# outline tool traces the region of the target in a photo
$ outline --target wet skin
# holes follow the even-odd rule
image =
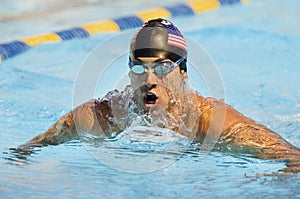
[[[140,75],[134,74],[131,70],[129,73],[135,103],[139,109],[146,113],[150,111],[154,114],[158,114],[162,110],[166,111],[176,119],[183,121],[185,125],[184,130],[188,129],[189,133],[174,125],[171,129],[185,135],[201,143],[214,143],[214,150],[242,154],[250,154],[259,158],[286,161],[288,167],[283,171],[294,172],[300,172],[300,153],[299,149],[293,146],[274,132],[266,127],[256,122],[240,113],[232,107],[219,100],[212,98],[205,98],[193,91],[189,92],[187,88],[187,74],[177,66],[169,73],[165,75],[156,75],[150,68],[153,63],[159,60],[159,58],[140,57],[139,60],[145,63],[149,70],[145,73]],[[118,125],[110,119],[114,117],[111,105],[111,99],[104,99],[100,100],[92,100],[81,105],[68,113],[51,126],[47,131],[35,137],[25,144],[20,146],[18,150],[27,150],[35,146],[55,145],[79,138],[77,132],[81,131],[109,135],[112,131],[117,132],[122,132],[125,127]],[[126,116],[126,111],[121,108],[119,112],[124,111]],[[228,151],[229,148],[233,150]]]
[[[170,111],[172,99],[175,99],[175,95],[177,100],[183,101],[184,97],[184,93],[183,89],[180,85],[184,84],[187,76],[185,72],[180,72],[180,68],[178,66],[173,69],[170,73],[163,75],[156,75],[151,68],[151,64],[160,61],[170,61],[172,60],[164,59],[162,60],[158,58],[150,57],[152,58],[146,57],[141,57],[137,59],[143,62],[148,66],[148,70],[143,74],[136,74],[131,71],[129,72],[129,76],[131,81],[131,85],[134,91],[134,98],[140,108],[144,109],[146,111],[159,105],[166,110]]]

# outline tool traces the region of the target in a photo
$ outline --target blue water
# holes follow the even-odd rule
[[[1,132],[0,149],[2,155],[0,161],[0,198],[165,198],[275,198],[300,198],[300,174],[277,174],[278,169],[285,167],[284,163],[233,156],[229,154],[213,152],[204,157],[198,150],[186,152],[170,165],[154,172],[136,174],[118,171],[99,162],[80,141],[75,141],[57,146],[50,146],[37,150],[25,160],[18,159],[10,152],[9,148],[17,147],[45,130],[60,117],[72,109],[73,87],[77,72],[89,53],[97,44],[115,36],[118,33],[99,35],[91,38],[38,46],[22,54],[1,63],[0,68],[0,118]],[[270,0],[261,1],[253,0],[247,4],[223,8],[192,17],[181,17],[171,20],[188,36],[203,46],[211,57],[221,75],[225,89],[225,101],[246,115],[264,124],[278,133],[294,145],[300,148],[300,28],[298,24],[300,3],[296,0],[286,2]],[[209,94],[199,85],[199,89],[205,96]],[[113,87],[114,79],[106,85]],[[126,63],[120,62],[120,66],[125,67]]]

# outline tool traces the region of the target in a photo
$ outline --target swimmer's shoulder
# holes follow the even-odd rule
[[[201,112],[203,113],[219,105],[223,106],[225,105],[227,104],[225,104],[223,99],[219,100],[215,99],[217,98],[209,97],[204,97],[198,93],[196,93],[196,97],[200,111]]]

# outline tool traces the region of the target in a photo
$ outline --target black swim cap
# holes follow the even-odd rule
[[[181,70],[187,71],[186,63],[187,61],[187,51],[186,42],[183,36],[179,30],[170,22],[161,18],[157,18],[159,19],[154,19],[147,22],[139,29],[133,37],[131,42],[130,49],[130,55],[129,59],[134,60],[140,57],[159,57],[162,59],[169,59],[175,62],[184,57],[184,61],[179,64]]]

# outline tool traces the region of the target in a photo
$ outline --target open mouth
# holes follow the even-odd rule
[[[156,103],[157,104],[158,101],[158,97],[154,94],[150,92],[147,92],[144,96],[144,102],[146,107],[149,108],[153,107]]]

